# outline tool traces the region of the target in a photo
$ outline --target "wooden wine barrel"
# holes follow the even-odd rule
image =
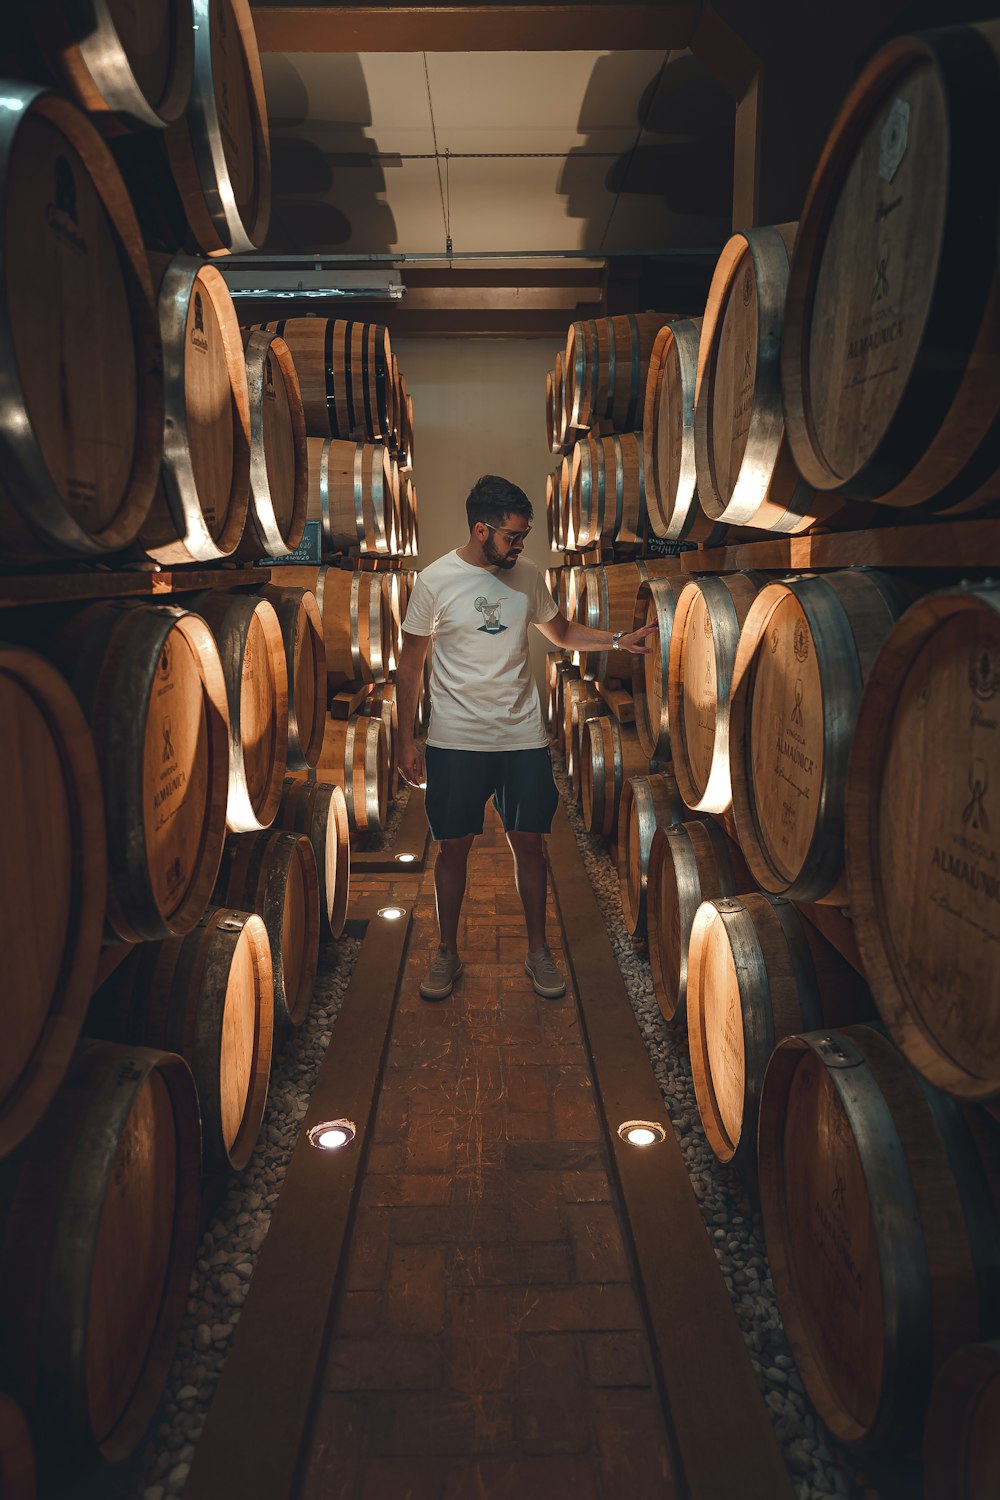
[[[380,833],[386,824],[389,796],[389,756],[385,730],[381,717],[374,719],[359,717],[340,719],[329,716],[321,757],[310,778],[319,782],[331,781],[345,792],[350,831],[364,835]]]
[[[557,739],[565,759],[567,775],[578,783],[579,772],[580,735],[583,721],[591,715],[609,711],[591,683],[583,679],[566,682],[563,695],[562,721]],[[576,727],[576,739],[573,734],[574,723]]]
[[[282,627],[273,606],[266,598],[211,590],[192,596],[190,606],[209,624],[217,641],[225,679],[229,711],[229,773],[226,821],[230,832],[251,832],[268,827],[273,821],[281,795],[288,745],[288,683]]]
[[[652,558],[582,568],[578,579],[575,618],[591,628],[611,632],[632,630],[638,591],[644,580],[679,574],[679,564],[676,558]],[[583,651],[579,653],[581,673],[589,679],[603,683],[612,680],[632,681],[632,654],[625,652],[599,651]]]
[[[1000,1482],[1000,1340],[971,1344],[953,1354],[936,1374],[922,1444],[924,1481],[923,1500],[990,1500]]]
[[[298,380],[288,347],[279,336],[260,331],[242,333],[247,378],[250,432],[249,505],[245,531],[236,554],[253,562],[268,557],[282,557],[295,550],[302,541],[307,513],[309,476],[304,417]]]
[[[636,545],[641,539],[646,517],[645,484],[641,448],[641,433],[622,433],[600,438],[584,437],[576,444],[570,457],[570,496],[571,518],[568,530],[572,535],[574,547],[585,549],[593,545]]]
[[[381,324],[314,318],[291,318],[264,325],[284,338],[292,352],[302,391],[307,431],[311,436],[365,442],[380,440],[387,443],[393,420],[391,377],[392,353],[388,330]]]
[[[185,114],[167,130],[166,140],[170,163],[189,223],[199,245],[209,256],[250,251],[264,244],[271,216],[271,176],[269,128],[260,58],[249,0],[192,0],[195,23],[193,85]]]
[[[690,580],[676,601],[668,662],[667,712],[674,770],[684,801],[696,811],[725,813],[731,803],[729,740],[731,680],[741,630],[754,598],[767,581],[762,573],[748,572]]]
[[[400,441],[399,456],[401,465],[412,469],[413,457],[412,400],[409,396],[404,374],[400,371],[398,392]]]
[[[37,1492],[35,1457],[29,1430],[23,1413],[17,1403],[7,1395],[0,1393],[0,1493],[8,1500],[36,1500]]]
[[[181,1055],[190,1066],[198,1091],[202,1123],[203,1164],[207,1174],[241,1169],[248,1163],[259,1134],[270,1078],[274,1014],[273,974],[270,943],[261,917],[244,911],[209,906],[196,927],[184,937],[139,946],[95,996],[87,1023],[88,1034],[128,1045],[158,1048]]]
[[[673,320],[660,329],[653,346],[648,370],[643,417],[642,446],[646,503],[650,526],[657,536],[677,541],[699,542],[707,546],[721,545],[730,529],[707,516],[700,503],[697,490],[694,416],[699,348],[702,318]]]
[[[648,952],[654,992],[665,1020],[686,1023],[689,942],[692,925],[703,900],[732,897],[753,887],[740,849],[711,818],[655,828],[649,851],[646,892]]]
[[[138,224],[121,175],[94,127],[67,102],[39,88],[6,80],[0,143],[0,191],[6,223],[18,225],[4,247],[0,313],[0,519],[5,565],[39,563],[66,556],[101,558],[131,545],[146,517],[158,478],[163,442],[163,356],[153,283]]]
[[[609,716],[611,711],[602,698],[585,694],[570,703],[570,717],[565,756],[567,773],[573,805],[579,806],[582,798],[583,774],[583,732],[585,724],[590,718]]]
[[[651,351],[658,331],[671,315],[666,313],[644,313],[627,315],[570,325],[564,368],[573,368],[571,420],[573,426],[589,427],[607,421],[616,432],[631,432],[641,421],[647,372]]]
[[[587,719],[582,732],[580,758],[580,800],[585,825],[588,831],[611,838],[617,831],[620,802],[624,786],[631,777],[648,772],[648,760],[643,755],[633,726],[619,724],[612,716]]]
[[[993,790],[1000,782],[1000,587],[971,584],[927,596],[904,613],[873,665],[861,703],[849,766],[846,805],[846,865],[851,911],[862,956],[881,1016],[911,1063],[940,1088],[967,1099],[1000,1097],[1000,823],[992,814]]]
[[[263,595],[273,607],[278,618],[283,643],[288,689],[288,733],[286,765],[292,771],[306,770],[317,762],[325,726],[327,678],[323,623],[315,597],[308,589],[282,587],[272,584],[263,589]]]
[[[0,1158],[8,1154],[41,1119],[67,1067],[86,1012],[100,949],[107,869],[104,814],[99,770],[90,730],[71,690],[52,665],[32,652],[0,645],[0,720],[7,728],[0,740],[0,939],[4,960],[6,998],[0,1054]]]
[[[756,1177],[757,1117],[765,1067],[775,1046],[787,1035],[829,1025],[850,1024],[873,1014],[872,1000],[861,978],[789,901],[763,893],[746,893],[737,898],[717,898],[702,903],[691,927],[687,971],[687,1024],[692,1073],[697,1104],[707,1140],[719,1160],[732,1163],[750,1182]]]
[[[821,1418],[839,1441],[875,1449],[908,1450],[918,1441],[934,1375],[951,1353],[970,1342],[997,1337],[1000,1245],[995,1197],[996,1137],[981,1132],[975,1118],[921,1081],[888,1040],[873,1028],[859,1026],[786,1038],[775,1051],[766,1072],[760,1105],[759,1150],[761,1199],[770,1267],[781,1316],[807,1392]]]
[[[350,861],[349,827],[345,797],[342,789],[330,782],[314,783],[289,777],[285,781],[282,797],[275,823],[276,827],[307,836],[313,848],[318,876],[322,936],[335,939],[341,936],[345,923],[349,895]]]
[[[165,363],[165,419],[161,480],[138,538],[140,547],[162,566],[215,561],[234,553],[243,536],[249,505],[250,461],[250,413],[247,371],[235,308],[223,277],[215,267],[190,257],[177,257],[167,266],[160,287],[158,304]]]
[[[326,565],[314,566],[282,566],[281,577],[287,584],[306,588],[314,593],[323,621],[327,663],[328,686],[332,690],[352,681],[381,682],[387,679],[390,669],[392,641],[390,594],[383,573],[352,571]]]
[[[734,235],[724,248],[712,280],[700,337],[694,421],[698,495],[709,519],[785,533],[796,533],[830,517],[841,504],[817,493],[797,471],[784,433],[779,359],[784,303],[795,224],[775,227],[759,227]]]
[[[70,0],[37,0],[28,11],[35,38],[60,85],[79,105],[111,129],[115,120],[128,127],[162,129],[179,118],[189,102],[193,75],[193,37],[191,0],[148,0],[136,7],[100,0],[82,9]]]
[[[579,670],[563,652],[549,653],[549,670],[547,704],[547,718],[550,735],[559,742],[564,729],[565,679],[579,680]]]
[[[681,797],[674,777],[668,770],[652,774],[631,777],[623,788],[620,807],[617,863],[621,902],[626,928],[635,938],[644,939],[647,933],[647,900],[649,855],[655,829],[682,823],[692,816]]]
[[[985,179],[966,169],[977,156],[977,141],[994,137],[998,123],[1000,22],[952,28],[894,39],[874,55],[844,102],[813,176],[802,213],[789,287],[781,358],[787,429],[796,463],[812,485],[858,500],[952,511],[972,509],[1000,496],[1000,307],[996,234],[1000,186],[992,173]]]
[[[127,941],[153,940],[185,933],[197,923],[209,900],[221,856],[225,833],[230,727],[224,669],[211,629],[198,614],[176,606],[117,601],[93,604],[74,617],[52,644],[52,653],[68,678],[92,729],[102,781],[108,855],[108,873],[105,918],[111,934]]]
[[[546,433],[547,446],[550,453],[556,454],[561,452],[561,443],[557,435],[557,419],[555,405],[555,370],[546,373],[545,398]]]
[[[395,796],[399,785],[397,769],[398,717],[395,696],[395,683],[377,685],[359,708],[360,716],[380,720],[384,729],[388,767],[388,795],[390,799]]]
[[[161,1398],[186,1301],[199,1231],[200,1185],[200,1129],[198,1097],[189,1068],[180,1057],[152,1050],[88,1041],[79,1044],[65,1080],[46,1115],[20,1151],[0,1165],[0,1308],[10,1389],[29,1417],[44,1494],[58,1492],[103,1462],[121,1463],[137,1448]]]
[[[317,963],[321,917],[317,865],[310,838],[297,833],[269,828],[256,834],[229,835],[215,895],[218,902],[239,911],[256,912],[263,920],[269,939],[272,959],[275,1033],[280,1034],[303,1023],[312,1001]]]
[[[847,903],[844,870],[844,808],[850,747],[864,683],[877,654],[908,600],[891,576],[864,568],[771,583],[757,595],[744,623],[733,671],[729,742],[733,805],[738,837],[755,884],[769,891],[807,902]]]
[[[309,478],[308,517],[321,522],[323,555],[330,555],[357,548],[362,554],[390,552],[394,498],[392,463],[388,448],[381,443],[374,444],[309,437],[308,442]]]
[[[669,760],[671,755],[668,711],[668,667],[675,611],[680,595],[690,576],[679,573],[655,578],[645,578],[639,584],[630,628],[633,632],[655,622],[659,631],[647,639],[648,653],[629,656],[636,731],[643,750],[650,758]]]

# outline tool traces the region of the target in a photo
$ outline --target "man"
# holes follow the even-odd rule
[[[470,540],[421,571],[411,595],[403,627],[403,645],[397,670],[398,768],[413,786],[425,782],[424,759],[412,736],[417,695],[427,648],[434,641],[430,689],[431,713],[426,752],[426,810],[431,832],[440,846],[434,872],[440,943],[419,992],[429,1001],[445,999],[462,972],[457,935],[471,845],[482,831],[485,805],[492,794],[513,854],[516,886],[524,909],[528,943],[525,968],[538,995],[560,998],[567,987],[545,940],[547,874],[543,842],[558,803],[540,703],[528,656],[528,625],[534,625],[554,645],[563,649],[649,651],[642,641],[658,627],[613,634],[569,621],[560,613],[535,565],[521,556],[534,510],[523,490],[502,477],[486,475],[475,484],[466,501]]]

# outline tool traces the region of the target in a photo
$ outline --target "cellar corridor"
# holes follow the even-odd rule
[[[352,875],[352,904],[377,916],[377,903],[398,902],[412,920],[378,1086],[357,1061],[357,1096],[377,1095],[368,1130],[359,1124],[357,1174],[339,1268],[327,1260],[328,1307],[314,1304],[315,1353],[294,1348],[301,1308],[284,1315],[279,1288],[297,1265],[294,1237],[320,1233],[308,1195],[276,1215],[188,1484],[191,1500],[226,1491],[311,1500],[466,1500],[570,1496],[585,1500],[663,1500],[685,1493],[685,1454],[728,1470],[735,1484],[750,1446],[759,1462],[749,1493],[773,1500],[788,1490],[777,1448],[672,1132],[654,1149],[677,1156],[672,1181],[644,1159],[638,1180],[611,1163],[599,1072],[591,1064],[581,992],[603,980],[572,929],[583,920],[615,965],[603,924],[573,897],[573,880],[587,881],[576,843],[562,814],[550,843],[549,938],[569,986],[558,1002],[536,997],[523,969],[523,922],[502,827],[490,807],[484,834],[474,845],[459,940],[465,971],[448,1000],[428,1005],[417,990],[436,939],[432,856],[420,875]],[[637,1045],[624,1087],[648,1107],[649,1065],[625,996],[603,988],[605,1019]],[[737,1452],[704,1442],[714,1420],[704,1397],[709,1388],[729,1403],[731,1426],[747,1439]],[[329,1048],[334,1066],[354,1014],[367,1007],[361,962]],[[309,1421],[281,1374],[313,1362]],[[669,1416],[671,1381],[703,1415],[704,1433],[683,1414]],[[266,1349],[272,1369],[272,1393],[260,1407],[259,1373]],[[277,1436],[286,1409],[301,1431],[284,1441]],[[657,1247],[654,1271],[642,1263],[643,1234]],[[306,1124],[331,1099],[320,1083]],[[322,1156],[299,1142],[307,1171]],[[575,980],[569,947],[590,978]],[[642,1200],[651,1190],[658,1205],[652,1220]],[[624,1147],[635,1161],[651,1153]]]

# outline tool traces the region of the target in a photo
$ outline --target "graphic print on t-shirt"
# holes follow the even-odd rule
[[[475,599],[474,608],[484,615],[484,624],[477,628],[482,632],[493,634],[499,634],[506,630],[508,626],[502,625],[500,617],[502,601],[490,603],[483,595]]]

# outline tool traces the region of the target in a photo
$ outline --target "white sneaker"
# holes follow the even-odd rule
[[[451,993],[454,981],[460,977],[463,971],[463,966],[458,956],[441,944],[432,959],[427,974],[420,984],[419,991],[424,999],[434,1001],[444,999]]]
[[[536,993],[544,998],[559,998],[566,993],[566,983],[553,958],[548,944],[544,944],[542,948],[533,953],[529,953],[525,961],[525,970],[531,979]]]

